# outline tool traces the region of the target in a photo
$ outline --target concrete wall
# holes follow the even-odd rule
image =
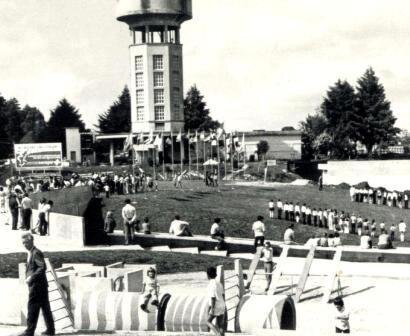
[[[408,178],[410,170],[410,160],[376,160],[372,161],[330,161],[326,164],[319,165],[319,169],[323,170],[323,183],[336,185],[344,182],[350,184],[355,184],[366,181],[373,187],[384,187],[390,190],[397,190],[399,191],[410,190],[410,179]]]
[[[79,216],[75,216],[56,213],[51,212],[49,220],[49,228],[50,236],[54,238],[68,240],[74,246],[83,247],[85,244],[85,227],[84,218]],[[38,218],[38,210],[33,209],[33,214],[32,219],[34,226],[37,222]]]

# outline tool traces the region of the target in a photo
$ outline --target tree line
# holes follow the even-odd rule
[[[0,95],[0,159],[10,158],[13,154],[13,144],[21,143],[62,142],[63,152],[65,156],[65,127],[78,127],[81,132],[88,131],[79,110],[65,98],[61,99],[55,108],[51,110],[49,121],[46,121],[43,114],[38,108],[26,105],[22,108],[16,98],[7,99]],[[107,110],[99,115],[97,123],[94,127],[102,133],[128,133],[131,129],[131,101],[129,89],[125,87],[117,98]],[[194,84],[189,90],[184,101],[185,130],[207,131],[221,127],[221,123],[212,119],[203,96]],[[100,148],[97,143],[96,148]]]
[[[359,143],[366,148],[367,155],[371,156],[375,147],[392,141],[401,130],[395,126],[396,120],[390,106],[390,102],[386,98],[384,87],[380,82],[373,69],[369,68],[358,80],[355,88],[345,80],[339,80],[329,88],[320,106],[313,115],[309,115],[305,121],[301,122],[300,128],[302,132],[303,152],[306,159],[317,158],[323,156],[338,159],[354,158],[358,155],[357,148]]]

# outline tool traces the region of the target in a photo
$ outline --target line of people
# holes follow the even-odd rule
[[[356,202],[372,204],[383,205],[400,208],[409,209],[409,196],[406,192],[390,191],[380,188],[358,188],[351,186],[349,191],[350,197],[352,202]]]
[[[283,220],[329,229],[331,231],[348,234],[356,234],[361,236],[363,231],[368,231],[372,237],[382,233],[383,230],[387,231],[386,223],[381,222],[377,225],[376,220],[372,219],[371,222],[366,218],[361,217],[361,215],[354,213],[350,214],[346,212],[333,209],[312,208],[304,203],[301,206],[300,203],[283,202],[279,198],[276,203],[277,213],[277,218]],[[388,229],[390,232],[392,242],[396,239],[397,228],[400,234],[400,240],[404,243],[407,226],[403,219],[398,224],[392,223]],[[274,218],[275,206],[275,202],[271,199],[268,204],[269,218]]]

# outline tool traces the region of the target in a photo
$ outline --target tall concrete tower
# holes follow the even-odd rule
[[[127,23],[130,29],[131,41],[129,49],[130,53],[131,77],[130,89],[131,97],[131,117],[133,133],[156,131],[177,132],[184,127],[183,104],[183,76],[182,45],[180,41],[180,27],[183,22],[192,18],[192,0],[118,0],[117,15],[117,20]]]

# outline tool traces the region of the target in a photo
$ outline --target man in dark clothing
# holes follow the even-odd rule
[[[9,205],[10,211],[12,218],[12,230],[17,230],[18,219],[19,211],[19,204],[15,193],[11,193],[9,199]]]
[[[28,305],[27,322],[27,327],[24,333],[19,336],[33,336],[36,328],[40,310],[41,308],[42,311],[47,330],[41,334],[44,335],[55,335],[55,327],[49,301],[48,288],[48,284],[46,274],[46,266],[43,253],[34,246],[33,236],[29,232],[22,234],[22,242],[28,253],[26,271],[26,281],[29,291]]]

